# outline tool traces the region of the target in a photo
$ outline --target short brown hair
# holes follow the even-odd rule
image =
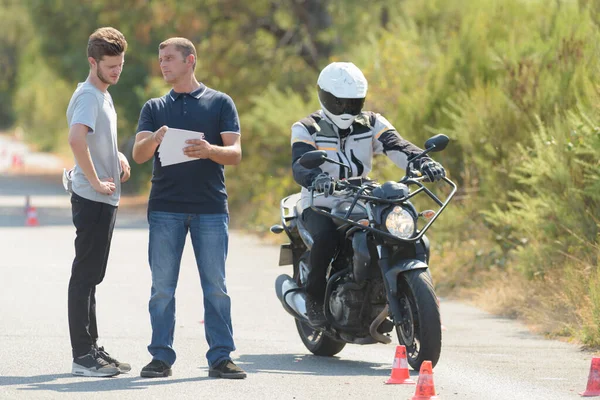
[[[88,42],[87,53],[88,57],[92,57],[97,61],[101,61],[104,56],[117,56],[125,52],[127,48],[127,43],[123,34],[119,31],[111,27],[102,27],[93,32],[90,36]]]
[[[195,70],[197,55],[195,47],[191,41],[185,38],[179,37],[174,37],[166,40],[159,44],[159,51],[170,45],[174,45],[179,52],[183,55],[184,59],[190,55],[194,55],[194,62],[193,67]]]

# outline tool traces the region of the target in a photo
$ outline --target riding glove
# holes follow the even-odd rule
[[[419,168],[421,173],[427,177],[426,181],[432,182],[440,180],[447,175],[444,168],[441,164],[437,162],[432,160],[428,160],[423,162]]]
[[[326,173],[321,173],[315,177],[312,183],[312,185],[317,192],[324,193],[324,196],[327,197],[334,192],[335,188],[335,184],[332,178]]]

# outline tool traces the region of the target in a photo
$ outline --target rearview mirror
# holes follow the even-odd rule
[[[313,150],[315,151],[310,151],[302,155],[299,161],[302,166],[308,169],[312,169],[318,167],[324,163],[327,158],[327,153],[323,150]]]
[[[428,139],[425,143],[425,149],[429,150],[431,152],[436,152],[444,150],[448,144],[450,139],[445,135],[441,134],[438,134]]]

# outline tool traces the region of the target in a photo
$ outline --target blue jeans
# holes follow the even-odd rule
[[[148,216],[149,224],[149,262],[152,275],[151,297],[149,303],[152,331],[152,339],[148,349],[154,359],[162,360],[170,365],[174,364],[177,357],[173,347],[175,324],[175,294],[186,236],[190,232],[203,292],[205,336],[209,347],[206,356],[210,367],[223,359],[230,359],[230,353],[235,350],[231,320],[231,302],[226,290],[225,277],[225,264],[228,248],[228,224],[229,218],[227,214],[191,214],[151,211]]]

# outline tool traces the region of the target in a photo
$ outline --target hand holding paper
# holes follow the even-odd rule
[[[184,148],[191,145],[185,142],[188,140],[193,140],[204,139],[204,133],[172,128],[168,128],[158,149],[160,162],[162,166],[166,166],[190,161],[197,160],[199,157],[190,157],[184,153]]]
[[[198,159],[205,159],[209,158],[211,150],[211,145],[207,142],[203,140],[191,139],[186,141],[187,147],[184,148],[184,155]]]
[[[160,145],[160,144],[162,141],[168,128],[167,126],[163,126],[160,128],[152,134],[153,139]]]

